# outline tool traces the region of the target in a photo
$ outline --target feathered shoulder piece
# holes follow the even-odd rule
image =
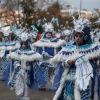
[[[88,60],[96,58],[100,56],[100,45],[98,44],[87,44],[82,46],[76,47],[75,45],[64,47],[58,54],[54,56],[55,57],[51,59],[51,63],[57,63],[61,62],[65,60],[75,59],[75,60],[80,57],[83,56],[84,56],[86,60]]]
[[[15,42],[10,42],[6,43],[4,42],[0,43],[0,49],[3,50],[1,49],[6,50],[15,50],[20,48],[20,44],[19,44],[14,41]]]
[[[35,51],[29,50],[31,51],[22,51],[18,50],[14,52],[12,52],[9,54],[7,56],[8,59],[13,59],[21,61],[24,60],[24,61],[28,61],[41,60],[42,59],[42,55],[41,55]]]
[[[51,47],[56,48],[61,46],[66,42],[64,40],[58,39],[49,40],[45,39],[42,39],[32,44],[32,47]]]

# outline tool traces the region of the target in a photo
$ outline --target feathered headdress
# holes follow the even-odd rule
[[[63,36],[69,36],[72,32],[69,30],[65,30],[62,32]]]
[[[70,16],[73,18],[74,30],[73,28],[74,32],[74,36],[76,33],[81,33],[83,36],[85,41],[86,39],[86,42],[88,38],[89,40],[90,36],[91,22],[87,19],[82,19],[81,14],[80,16],[80,12],[78,12],[79,16],[78,19],[74,19],[76,18],[74,17],[72,12],[70,12]]]
[[[21,34],[21,40],[22,42],[26,42],[28,39],[28,33],[24,32]]]
[[[52,23],[48,22],[44,24],[43,29],[44,27],[44,31],[45,33],[48,32],[53,33],[54,31],[54,25],[53,27]]]
[[[11,30],[4,30],[3,33],[3,35],[9,37],[11,33]]]
[[[34,25],[31,25],[32,30],[31,30],[29,34],[30,34],[30,38],[32,39],[37,37],[39,31],[38,30]]]
[[[18,29],[15,31],[15,35],[20,37],[22,33],[22,29]]]

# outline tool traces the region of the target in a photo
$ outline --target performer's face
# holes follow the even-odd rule
[[[19,36],[17,39],[19,42],[21,40]]]
[[[83,45],[84,39],[83,35],[80,33],[76,33],[75,37],[75,41],[76,45]]]
[[[22,45],[22,49],[25,50],[27,49],[27,47],[26,43],[23,42]]]
[[[51,38],[51,33],[49,32],[46,33],[46,38],[49,39]]]
[[[4,38],[5,42],[8,42],[9,40],[9,39],[6,35]]]
[[[68,41],[68,36],[65,36],[65,39],[64,39],[67,43]]]
[[[32,39],[31,41],[31,45],[33,43],[35,43],[35,39]]]

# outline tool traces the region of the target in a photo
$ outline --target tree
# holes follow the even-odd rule
[[[5,10],[3,14],[5,16],[1,16],[4,17],[6,24],[9,25],[11,23],[16,23],[17,26],[19,23],[20,17],[19,13],[20,7],[20,2],[19,4],[20,0],[2,0],[1,8],[4,10]],[[16,13],[17,10],[18,13]],[[9,19],[9,23],[8,21]]]
[[[35,10],[35,4],[34,0],[24,0],[20,2],[23,15],[23,17],[21,21],[22,21],[24,26],[27,25],[27,27],[28,27],[33,24],[34,19],[35,15],[34,8]]]
[[[58,18],[59,24],[59,26],[57,26],[54,22],[53,24],[56,31],[61,28],[60,25],[64,24],[62,25],[66,27],[64,28],[68,28],[68,23],[71,27],[72,26],[71,21],[72,23],[72,18],[68,16],[64,17],[62,17],[61,13],[60,15],[61,7],[61,6],[59,2],[55,2],[51,5],[48,5],[50,6],[46,9],[48,10],[41,11],[41,9],[38,9],[36,12],[36,16],[38,16],[38,19],[36,20],[46,18],[47,20],[47,22],[51,22],[51,20],[54,16],[54,18]],[[41,33],[42,31],[42,29],[40,25],[39,29]]]
[[[1,8],[7,10],[18,10],[18,7],[19,3],[18,5],[19,1],[20,0],[2,0],[2,3]]]
[[[71,27],[72,26],[71,21],[72,23],[71,19],[72,20],[69,16],[63,17],[62,16],[60,13],[62,7],[61,6],[60,2],[55,2],[53,5],[48,8],[47,12],[49,12],[51,16],[50,15],[51,19],[53,15],[54,17],[58,18],[59,22],[59,27],[55,25],[55,30],[56,30],[60,29],[60,25],[62,25],[66,28],[68,28],[68,23]],[[67,23],[66,24],[66,22],[67,22]]]

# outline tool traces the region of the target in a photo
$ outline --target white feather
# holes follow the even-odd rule
[[[12,50],[10,51],[14,50],[18,50],[16,49],[20,48],[20,44],[17,43],[13,46],[8,46],[7,45],[6,50]]]
[[[66,42],[63,40],[59,39],[59,41],[57,42],[51,42],[50,40],[48,41],[45,40],[45,42],[43,42],[40,40],[32,44],[33,49],[35,47],[51,47],[56,48],[61,46]]]
[[[14,52],[12,52],[10,54],[7,55],[7,57],[8,59],[15,59],[15,60],[18,60],[21,61],[24,60],[24,61],[34,61],[34,60],[40,60],[43,59],[42,55],[40,55],[39,53],[34,53],[34,51],[28,51],[28,52],[21,52],[18,50]],[[21,53],[21,55],[18,54],[18,52]],[[18,52],[17,52],[18,51]]]
[[[24,91],[24,76],[22,74],[18,74],[16,78],[15,87],[16,96],[17,95],[21,95]]]
[[[3,45],[1,47],[0,45],[0,50],[5,50],[6,47]]]
[[[66,47],[61,50],[58,54],[53,57],[50,61],[52,64],[55,63],[53,64],[61,62],[65,60],[75,59],[81,56],[85,55],[85,59],[88,60],[96,58],[100,56],[100,46],[99,44],[93,44],[86,49],[80,48],[81,49],[76,49],[76,48],[74,45],[73,48],[69,49],[69,47],[66,48]],[[88,53],[84,54],[81,53],[80,55],[79,52],[80,52],[84,51],[82,52],[95,48],[97,45],[99,49],[99,50],[95,50],[93,53],[92,51]],[[70,52],[74,52],[71,54],[67,55],[63,55],[62,52],[67,52],[65,53]]]
[[[92,66],[88,60],[87,62],[85,62],[81,64],[76,66],[76,72],[75,77],[76,81],[75,79],[77,85],[79,86],[80,90],[84,90],[87,89],[87,88],[89,84],[89,82],[93,76],[93,70]]]
[[[6,46],[4,45],[0,46],[0,49],[3,50],[10,50],[8,51],[17,50],[19,47],[20,49],[20,44],[17,43],[13,45],[13,43],[11,44]]]

